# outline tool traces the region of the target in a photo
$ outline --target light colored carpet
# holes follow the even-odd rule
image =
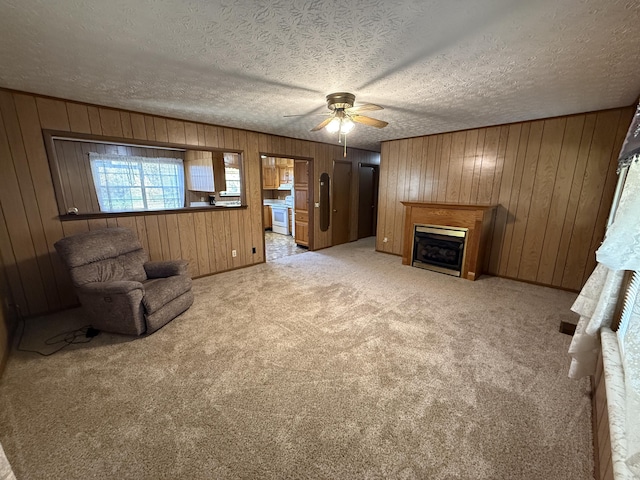
[[[92,342],[45,358],[13,351],[0,385],[0,439],[18,479],[134,478],[139,479],[288,478],[517,479],[591,480],[592,460],[589,383],[567,380],[569,337],[558,332],[560,319],[573,320],[569,309],[575,294],[487,276],[472,282],[401,265],[401,258],[374,252],[371,238],[194,281],[196,301],[189,311],[153,335],[138,340],[103,333]],[[25,347],[37,347],[41,339],[66,327],[87,323],[76,311],[29,322]]]

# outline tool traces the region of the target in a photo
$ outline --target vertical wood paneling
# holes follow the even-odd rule
[[[409,140],[402,140],[398,142],[399,144],[399,164],[395,202],[395,206],[393,214],[394,222],[394,228],[393,230],[396,234],[390,239],[392,251],[395,251],[401,247],[403,234],[404,232],[402,228],[403,216],[403,206],[400,201],[406,201],[407,171],[407,156]]]
[[[446,191],[449,174],[450,158],[452,134],[444,134],[442,137],[442,142],[440,152],[439,161],[440,165],[439,174],[437,200],[439,202],[446,203]]]
[[[545,229],[545,235],[543,247],[538,267],[536,281],[546,284],[552,284],[556,261],[558,255],[563,226],[566,216],[567,209],[569,204],[570,187],[574,174],[578,157],[578,152],[585,120],[584,116],[580,115],[567,118],[554,186],[551,195],[551,201]]]
[[[132,128],[133,138],[143,140],[147,139],[145,118],[142,114],[132,113],[130,115],[131,124]]]
[[[91,133],[91,127],[87,107],[83,105],[72,103],[67,103],[66,105],[70,128],[71,131],[82,133]]]
[[[68,131],[70,128],[66,105],[63,101],[46,98],[36,97],[36,99],[39,115],[40,123],[43,128],[55,130]]]
[[[33,181],[44,234],[55,277],[55,283],[62,306],[72,304],[75,300],[75,295],[72,290],[70,277],[53,247],[54,242],[63,236],[62,226],[58,219],[57,205],[47,158],[43,142],[37,107],[35,98],[30,95],[13,94],[21,132],[29,165],[29,170]],[[55,288],[50,283],[46,288]],[[56,306],[50,306],[51,310]]]
[[[581,192],[573,230],[569,246],[569,251],[562,284],[574,289],[579,289],[582,285],[592,238],[596,224],[597,213],[603,197],[603,193],[613,149],[619,151],[621,145],[614,146],[618,122],[621,112],[620,110],[613,110],[598,113],[594,132],[591,143]],[[611,197],[607,203],[611,205]]]
[[[476,146],[476,153],[474,166],[471,187],[471,191],[470,204],[478,204],[478,197],[480,178],[484,156],[483,155],[484,148],[486,137],[486,129],[481,129],[478,133],[478,138]]]
[[[400,230],[396,230],[395,220],[396,206],[397,199],[396,194],[398,187],[398,173],[399,169],[398,162],[400,161],[399,154],[399,142],[391,142],[389,155],[390,163],[386,176],[386,195],[387,193],[385,208],[383,213],[385,217],[382,223],[384,227],[383,232],[383,251],[391,253],[397,251],[393,249],[393,239],[395,235],[401,236]]]
[[[489,264],[487,270],[493,272],[500,272],[500,260],[502,252],[510,248],[510,235],[508,241],[506,240],[507,234],[507,223],[509,219],[509,213],[508,206],[510,202],[514,178],[516,162],[514,161],[504,162],[505,158],[513,159],[517,157],[521,128],[521,124],[516,124],[507,128],[505,134],[506,138],[505,149],[503,157],[503,170],[500,184],[498,189],[498,197],[495,202],[498,206],[494,220],[494,225]]]
[[[602,238],[615,184],[615,160],[633,115],[633,107],[568,116],[382,143],[377,250],[401,255],[401,246],[392,239],[400,239],[403,230],[396,203],[413,192],[418,184],[420,201],[430,202],[498,205],[490,237],[487,265],[488,273],[571,289],[579,289],[595,265],[595,251]],[[384,243],[380,237],[387,237],[390,242]]]
[[[91,132],[92,134],[101,135],[103,134],[102,129],[100,117],[100,113],[98,108],[93,106],[87,106],[87,110],[89,118]]]
[[[118,137],[123,138],[123,133],[122,126],[119,112],[115,110],[103,108],[99,108],[99,113],[102,130],[102,134],[108,136],[114,137]]]
[[[530,281],[536,281],[540,259],[553,191],[557,174],[559,160],[566,122],[566,118],[558,118],[545,121],[534,181],[528,216],[518,277]]]
[[[20,180],[18,176],[20,169],[16,169],[15,161],[20,162],[22,158],[18,156],[14,159],[5,125],[6,116],[4,107],[0,111],[0,172],[0,203],[3,207],[4,217],[9,235],[14,258],[17,265],[21,281],[19,287],[20,295],[27,299],[25,304],[21,305],[23,314],[28,314],[34,311],[42,311],[48,307],[45,288],[38,263],[28,220],[29,210],[33,207],[24,201],[29,200],[29,196],[33,197],[33,193],[26,192],[24,200],[21,195]]]
[[[596,367],[596,374],[591,378],[592,391],[592,413],[593,417],[594,452],[596,471],[596,478],[601,480],[614,479],[613,472],[612,457],[606,393],[606,378],[603,371],[603,366],[602,353],[600,352],[598,356]]]
[[[531,199],[540,146],[541,139],[543,131],[543,121],[532,122],[526,147],[524,159],[524,168],[519,190],[518,195],[518,205],[516,210],[509,258],[509,262],[507,268],[507,276],[515,278],[519,278],[520,263],[522,258],[522,253],[531,203]]]
[[[449,158],[449,165],[445,196],[445,203],[459,203],[460,198],[464,161],[464,157],[466,142],[466,132],[456,132],[452,134],[452,140]]]
[[[122,134],[124,138],[133,138],[133,129],[129,112],[120,112],[120,117],[122,129]]]
[[[617,158],[620,150],[614,147],[611,151],[611,158],[607,175],[594,230],[592,235],[591,244],[587,258],[587,262],[583,274],[583,283],[586,281],[596,266],[595,252],[600,245],[602,240],[602,234],[605,230],[607,221],[610,211],[610,204],[609,199],[613,198],[616,182],[617,184]],[[629,120],[625,115],[621,114],[618,123],[618,127],[614,143],[614,145],[622,144],[627,133]]]

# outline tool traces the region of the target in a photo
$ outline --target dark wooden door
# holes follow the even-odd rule
[[[358,224],[358,239],[376,235],[377,221],[377,203],[378,191],[379,165],[360,164],[359,169],[359,189]]]
[[[332,194],[332,243],[334,245],[342,244],[348,242],[350,238],[350,212],[351,184],[352,166],[351,162],[343,161],[335,161],[333,171]]]

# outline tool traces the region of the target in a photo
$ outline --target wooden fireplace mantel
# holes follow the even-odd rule
[[[412,261],[414,230],[414,225],[433,225],[459,227],[468,229],[466,250],[461,277],[471,280],[478,278],[482,273],[488,238],[495,213],[496,205],[470,205],[439,203],[401,202],[405,207],[404,238],[402,264],[411,265]]]

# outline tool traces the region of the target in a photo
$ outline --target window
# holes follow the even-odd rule
[[[225,166],[226,191],[223,193],[227,196],[240,196],[240,172],[239,168],[235,167],[231,167]]]
[[[224,153],[225,188],[227,189],[220,195],[227,196],[240,196],[240,179],[239,156],[238,154],[230,153]]]
[[[89,155],[93,179],[101,212],[115,212],[174,209],[184,208],[184,179],[183,160],[176,158],[159,158],[90,153]]]

